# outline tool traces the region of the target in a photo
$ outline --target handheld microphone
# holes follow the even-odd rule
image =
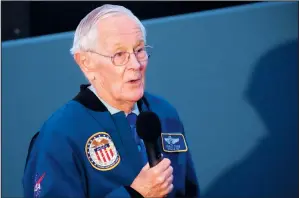
[[[153,167],[159,163],[162,159],[161,151],[157,141],[161,134],[162,129],[159,117],[154,113],[149,111],[145,112],[142,112],[138,115],[136,123],[136,129],[139,136],[144,142],[148,158],[148,160],[150,167]]]

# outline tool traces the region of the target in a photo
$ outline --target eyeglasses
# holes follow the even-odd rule
[[[148,45],[147,46],[141,47],[132,53],[128,52],[118,52],[116,53],[112,56],[104,55],[94,51],[88,51],[107,58],[110,58],[112,62],[115,66],[122,66],[128,63],[130,59],[130,55],[133,54],[135,54],[136,59],[140,62],[147,61],[150,56],[152,47]]]

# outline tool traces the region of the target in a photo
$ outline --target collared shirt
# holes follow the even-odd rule
[[[118,109],[112,106],[105,101],[97,95],[96,91],[94,87],[95,86],[90,85],[88,88],[93,92],[106,107],[111,114],[112,115],[117,113],[121,111],[121,110]],[[138,116],[140,112],[138,108],[137,103],[135,103],[132,110],[132,113],[134,113]],[[127,112],[126,115],[127,117]]]

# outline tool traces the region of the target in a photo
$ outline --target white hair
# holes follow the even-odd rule
[[[146,40],[146,32],[145,28],[139,19],[128,9],[122,6],[117,5],[105,4],[93,10],[82,19],[76,29],[74,36],[73,45],[71,49],[70,50],[71,54],[74,54],[79,51],[95,50],[96,47],[98,42],[94,41],[98,39],[98,34],[96,26],[100,20],[111,16],[117,14],[125,14],[133,18],[137,23],[139,25],[143,35],[144,40]]]

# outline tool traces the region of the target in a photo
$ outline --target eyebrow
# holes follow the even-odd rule
[[[121,48],[125,47],[120,43],[119,42],[115,44],[114,44],[111,49],[113,50],[111,51],[114,51],[120,48]],[[140,45],[141,44],[145,44],[145,41],[143,39],[139,39],[141,40],[138,40],[134,46],[135,47]]]

